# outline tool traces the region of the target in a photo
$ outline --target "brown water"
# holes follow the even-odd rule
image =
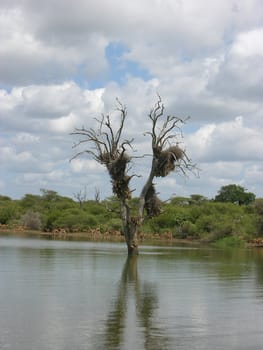
[[[204,248],[156,247],[142,247],[138,258],[134,260],[126,260],[126,247],[121,244],[52,241],[25,239],[2,238],[0,240],[0,349],[21,350],[38,350],[137,349],[174,349],[197,350],[226,349],[263,349],[263,250],[223,250]]]

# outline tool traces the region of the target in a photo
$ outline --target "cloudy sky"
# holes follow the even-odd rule
[[[89,198],[94,198],[94,188],[99,189],[102,198],[112,195],[106,171],[93,160],[85,157],[69,162],[74,153],[72,147],[74,140],[69,134],[75,127],[94,126],[94,118],[114,110],[117,96],[128,108],[126,136],[136,138],[137,155],[147,149],[149,138],[143,135],[149,125],[146,116],[156,100],[157,93],[161,95],[167,112],[181,117],[188,116],[192,117],[183,128],[185,149],[201,170],[199,178],[190,176],[186,179],[176,173],[155,182],[162,198],[166,199],[173,195],[187,196],[198,193],[213,199],[221,186],[233,183],[241,185],[258,196],[263,198],[263,44],[263,0],[110,0],[0,0],[0,193],[15,198],[21,198],[25,193],[39,194],[40,188],[50,189],[71,197],[86,187]],[[149,160],[135,162],[133,171],[142,175],[132,185],[137,194],[141,188]]]

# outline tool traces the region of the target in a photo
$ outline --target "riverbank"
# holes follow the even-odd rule
[[[54,240],[82,241],[112,242],[125,242],[124,236],[117,230],[102,232],[98,229],[91,229],[86,231],[80,232],[68,232],[62,229],[58,230],[57,229],[51,232],[47,232],[35,230],[30,230],[24,227],[20,226],[15,226],[11,227],[6,225],[0,225],[0,235],[5,236],[11,236],[25,238],[40,238]],[[168,245],[174,245],[178,244],[183,245],[199,245],[202,243],[198,240],[186,239],[182,239],[174,238],[171,233],[165,233],[161,235],[159,234],[141,233],[138,238],[139,244]]]
[[[27,229],[26,227],[12,225],[0,225],[0,235],[5,236],[23,237],[26,238],[39,238],[53,240],[82,241],[107,242],[125,242],[124,237],[119,230],[103,231],[103,232],[99,229],[92,229],[83,231],[69,232],[63,229],[56,229],[51,232]],[[161,234],[155,233],[140,233],[138,237],[139,244],[146,245],[186,245],[190,246],[211,245],[223,248],[230,247],[256,247],[258,248],[263,247],[263,238],[254,238],[249,241],[245,241],[232,236],[225,237],[216,241],[211,242],[207,239],[193,239],[187,238],[183,239],[175,238],[169,231]]]

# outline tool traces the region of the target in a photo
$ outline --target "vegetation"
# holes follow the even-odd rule
[[[241,245],[245,242],[256,241],[263,242],[263,198],[257,198],[253,203],[240,205],[229,202],[217,202],[213,200],[209,200],[200,195],[193,195],[188,198],[177,197],[172,199],[167,203],[162,203],[162,213],[156,217],[145,220],[138,233],[138,239],[157,239],[163,240],[184,239],[206,243],[216,242],[220,246]],[[41,195],[26,194],[21,200],[14,200],[5,196],[0,196],[0,223],[2,228],[9,228],[22,226],[27,229],[48,232],[64,232],[73,235],[82,232],[83,236],[92,230],[105,237],[111,234],[121,236],[122,221],[119,215],[119,203],[116,197],[107,198],[101,201],[86,199],[80,207],[79,201],[64,197],[53,191],[41,190]],[[140,198],[133,198],[130,203],[132,215],[135,207],[135,213]]]
[[[222,186],[218,193],[218,194],[215,198],[216,201],[221,202],[227,202],[236,203],[240,205],[253,203],[255,200],[255,196],[254,194],[250,192],[246,192],[246,191],[242,186],[234,184],[231,184],[226,186]]]

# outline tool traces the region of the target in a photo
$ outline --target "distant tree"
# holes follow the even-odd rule
[[[123,130],[127,115],[127,108],[118,100],[117,110],[120,114],[120,121],[117,130],[113,127],[112,121],[109,115],[102,115],[101,119],[97,121],[99,126],[96,130],[92,128],[76,128],[72,134],[82,137],[73,147],[77,147],[84,144],[88,145],[86,149],[82,150],[75,155],[73,159],[84,154],[92,156],[97,162],[105,166],[111,178],[112,188],[113,192],[119,200],[120,206],[120,216],[122,220],[123,230],[127,245],[129,255],[137,254],[138,250],[138,241],[137,236],[138,230],[145,219],[159,215],[161,211],[161,202],[157,195],[153,181],[155,177],[165,177],[173,170],[181,171],[185,175],[187,171],[195,169],[195,167],[185,152],[178,144],[178,139],[182,134],[180,126],[185,123],[186,119],[181,119],[172,115],[164,116],[164,106],[160,97],[158,95],[158,101],[148,114],[152,129],[144,134],[150,136],[152,149],[152,161],[148,176],[142,188],[139,200],[137,214],[133,215],[131,208],[131,204],[132,192],[130,188],[130,181],[134,175],[129,175],[130,164],[133,157],[128,154],[127,149],[132,147],[133,139],[128,140],[123,138]]]
[[[198,194],[192,194],[190,197],[190,204],[199,204],[205,201],[207,201],[207,198],[205,196]]]
[[[12,216],[12,208],[11,210],[12,205],[12,201],[10,197],[4,195],[0,195],[0,224],[5,224],[9,221]]]
[[[171,204],[176,205],[180,205],[182,206],[191,204],[190,203],[190,198],[186,197],[179,196],[175,196],[175,197],[170,198],[170,200],[169,200]]]
[[[74,197],[78,202],[81,209],[83,208],[83,204],[87,201],[87,194],[86,185],[83,190],[81,190],[75,194],[73,194]]]
[[[42,192],[42,197],[45,201],[49,202],[53,202],[57,200],[59,196],[57,192],[52,190],[45,189],[41,188],[43,189],[40,189],[41,194]]]
[[[0,202],[5,201],[11,201],[11,198],[9,196],[1,195],[0,196]]]
[[[215,196],[215,201],[220,202],[229,202],[236,203],[240,205],[247,205],[254,202],[256,197],[254,193],[249,192],[245,192],[248,191],[243,187],[239,185],[233,184],[229,184],[231,185],[222,186],[220,190],[218,191],[218,195]]]
[[[29,194],[25,194],[21,200],[20,199],[20,204],[23,209],[34,208],[38,208],[41,204],[41,196],[37,195]]]
[[[0,224],[8,224],[11,219],[12,219],[13,213],[12,207],[9,205],[1,205],[0,203]]]
[[[100,192],[99,188],[95,187],[95,191],[94,196],[95,201],[99,203],[100,201]]]

